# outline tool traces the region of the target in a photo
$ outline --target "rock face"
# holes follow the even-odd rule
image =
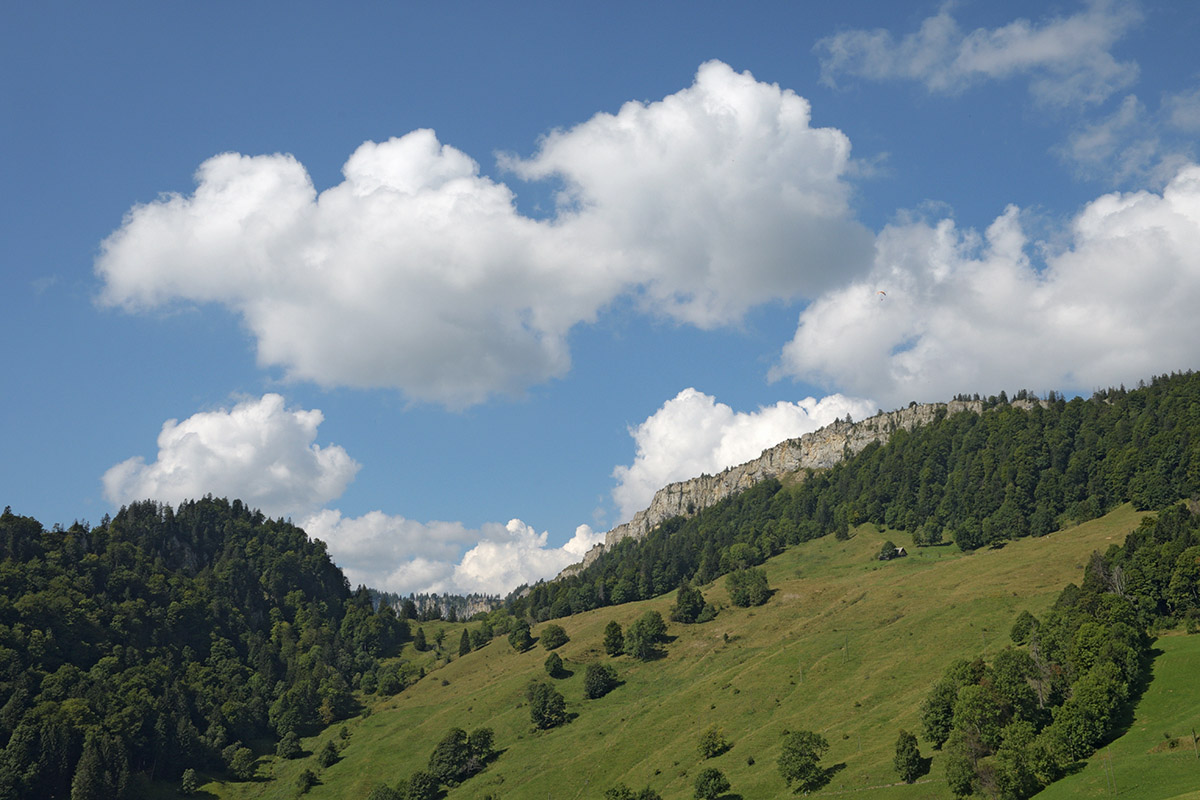
[[[565,568],[556,579],[576,573],[595,561],[604,550],[627,538],[642,538],[661,522],[676,516],[687,517],[763,480],[808,468],[819,469],[831,467],[843,459],[856,454],[873,442],[886,442],[893,432],[900,429],[909,430],[932,421],[941,410],[950,415],[961,411],[982,412],[981,401],[953,401],[949,403],[915,404],[895,411],[882,413],[859,422],[839,421],[801,437],[787,440],[765,451],[756,459],[727,469],[716,475],[704,475],[666,486],[655,494],[648,508],[635,514],[631,520],[606,532],[604,545],[595,545],[580,563]]]

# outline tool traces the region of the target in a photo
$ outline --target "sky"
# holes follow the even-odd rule
[[[1200,56],[1200,10],[1188,2],[816,2],[712,3],[8,3],[0,13],[0,453],[0,503],[49,525],[99,520],[132,500],[235,496],[322,539],[351,582],[396,592],[501,592],[557,574],[669,483],[750,460],[767,447],[845,417],[968,393],[1091,391],[1200,366]]]

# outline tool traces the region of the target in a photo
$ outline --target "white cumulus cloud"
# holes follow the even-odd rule
[[[682,391],[630,432],[636,444],[634,464],[616,467],[613,473],[618,482],[612,493],[624,520],[648,506],[656,491],[670,483],[716,472],[758,457],[762,451],[783,441],[813,431],[849,414],[856,419],[864,418],[878,410],[872,402],[836,394],[818,400],[811,397],[798,402],[781,402],[750,412],[736,412],[729,406],[693,388]]]
[[[633,103],[545,137],[531,158],[504,157],[503,166],[525,180],[558,179],[566,186],[554,218],[536,221],[517,212],[511,188],[480,174],[479,164],[426,129],[358,148],[344,165],[342,182],[318,193],[303,165],[288,155],[219,154],[200,165],[191,195],[172,193],[133,208],[102,245],[94,269],[103,282],[99,302],[134,312],[176,302],[219,303],[239,314],[256,339],[259,363],[324,386],[395,387],[416,399],[463,407],[564,374],[571,365],[567,334],[624,293],[642,298],[646,307],[704,328],[734,322],[751,306],[771,299],[809,297],[870,267],[871,233],[855,221],[848,202],[849,140],[839,130],[810,127],[810,107],[805,99],[715,61],[701,66],[692,85],[655,103]]]
[[[321,447],[314,442],[323,416],[319,410],[288,410],[278,394],[265,394],[261,399],[240,402],[231,409],[197,413],[181,422],[172,418],[164,423],[157,440],[158,457],[148,465],[142,457],[129,458],[106,471],[102,479],[106,498],[116,505],[148,498],[173,504],[210,494],[238,498],[274,517],[309,511],[341,495],[360,467],[339,445]]]
[[[1010,206],[982,235],[958,229],[951,220],[890,225],[878,238],[875,273],[867,280],[855,281],[814,301],[800,316],[798,329],[772,374],[832,384],[847,392],[871,396],[890,406],[916,399],[940,399],[959,392],[995,393],[1003,389],[1087,391],[1171,371],[1196,368],[1196,343],[1200,338],[1200,166],[1187,165],[1161,191],[1105,194],[1088,204],[1052,242],[1030,242],[1022,229],[1019,209]],[[881,288],[888,293],[882,302],[874,294]],[[1045,255],[1040,266],[1030,255]]]
[[[1075,14],[1038,20],[1019,19],[1000,27],[963,32],[947,4],[938,14],[924,20],[919,29],[898,39],[884,29],[844,31],[819,41],[814,48],[821,60],[823,81],[832,85],[840,74],[879,80],[902,78],[920,81],[932,92],[958,93],[980,80],[996,80],[1022,76],[1028,79],[1031,93],[1040,104],[1055,106],[1098,103],[1136,81],[1139,69],[1135,63],[1118,61],[1111,52],[1114,44],[1142,18],[1136,4],[1119,0],[1093,0]]]
[[[364,584],[378,589],[403,593],[416,592],[504,594],[520,585],[554,577],[563,568],[582,559],[585,552],[604,538],[585,525],[579,526],[571,539],[559,548],[548,545],[548,532],[540,532],[516,518],[506,524],[487,523],[475,530],[456,522],[417,522],[375,511],[357,518],[344,518],[339,511],[323,510],[300,523],[310,535],[325,541],[335,562],[345,571],[352,585]]]

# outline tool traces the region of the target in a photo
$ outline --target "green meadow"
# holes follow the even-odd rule
[[[296,798],[296,779],[305,768],[317,772],[320,782],[304,796],[316,799],[360,800],[382,781],[391,784],[426,766],[433,747],[452,728],[493,727],[500,755],[481,773],[446,793],[447,800],[599,798],[618,781],[637,789],[649,785],[667,800],[692,799],[694,778],[705,766],[719,767],[732,783],[729,800],[791,796],[776,766],[783,731],[805,729],[821,732],[831,745],[822,762],[831,776],[819,795],[879,798],[949,798],[937,752],[921,740],[922,756],[933,756],[931,773],[912,785],[900,784],[891,763],[899,730],[920,733],[919,706],[930,686],[954,658],[991,655],[1010,644],[1008,629],[1021,609],[1041,616],[1065,584],[1081,580],[1090,553],[1121,543],[1142,515],[1125,505],[1100,519],[1046,536],[964,555],[952,545],[917,549],[905,533],[861,526],[847,542],[825,537],[792,548],[765,564],[774,595],[764,607],[731,608],[722,580],[702,588],[707,599],[722,608],[715,620],[699,625],[670,624],[662,658],[646,662],[603,654],[603,628],[613,618],[624,627],[650,608],[667,618],[674,594],[558,619],[572,639],[558,650],[570,675],[553,680],[574,719],[561,728],[534,732],[523,692],[531,679],[549,680],[542,665],[548,652],[539,646],[519,655],[500,636],[482,649],[457,657],[463,623],[425,624],[427,638],[444,627],[446,658],[404,651],[426,667],[426,677],[391,699],[365,698],[371,713],[335,725],[303,743],[307,756],[288,761],[262,756],[254,782],[206,784],[205,793],[220,798]],[[1200,637],[1163,636],[1153,678],[1128,732],[1071,777],[1044,793],[1053,797],[1110,796],[1129,798],[1195,797],[1200,775],[1189,728],[1200,723],[1200,690],[1194,677],[1200,661]],[[599,700],[585,700],[582,677],[587,664],[601,659],[615,665],[622,684]],[[733,747],[720,756],[701,762],[696,743],[711,724],[722,728]],[[324,770],[314,755],[329,737],[343,742],[342,759]],[[874,559],[885,537],[909,549],[909,557],[885,563]]]

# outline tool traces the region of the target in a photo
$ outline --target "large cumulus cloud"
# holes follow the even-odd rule
[[[995,392],[1020,388],[1086,391],[1180,369],[1195,368],[1200,336],[1200,166],[1187,165],[1160,192],[1109,193],[1089,203],[1064,230],[1045,241],[1030,241],[1022,228],[1020,210],[1010,206],[981,236],[946,219],[935,222],[915,221],[891,225],[879,236],[874,274],[820,297],[801,314],[795,338],[784,347],[774,374],[827,383],[848,392],[870,396],[889,406],[915,399],[942,399],[958,392]],[[875,294],[880,288],[888,292],[883,302]]]
[[[627,292],[657,311],[705,328],[736,321],[747,308],[767,300],[811,295],[869,265],[871,234],[854,221],[848,205],[849,140],[838,130],[811,128],[808,101],[714,61],[701,66],[692,86],[655,103],[633,103],[546,137],[531,158],[504,157],[505,167],[526,180],[559,179],[565,186],[556,216],[538,221],[516,211],[511,188],[481,174],[478,163],[425,130],[359,147],[345,164],[341,183],[318,193],[304,167],[291,156],[220,154],[200,165],[192,195],[168,194],[130,210],[120,228],[104,241],[96,265],[103,303],[134,311],[176,302],[219,303],[237,312],[256,339],[259,363],[283,368],[288,376],[328,386],[396,387],[414,398],[463,407],[564,374],[570,366],[567,333]]]

